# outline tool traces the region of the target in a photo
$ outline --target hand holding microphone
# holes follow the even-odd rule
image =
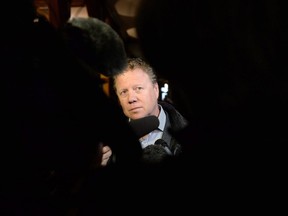
[[[102,155],[101,166],[105,166],[107,165],[109,160],[112,155],[112,151],[110,147],[106,145],[107,146],[103,146],[102,149],[102,153],[101,151]]]
[[[159,124],[159,121],[157,117],[155,116],[147,116],[142,118],[130,121],[129,124],[136,135],[138,139],[139,139],[145,135],[158,128]],[[101,166],[106,166],[109,162],[111,158],[112,154],[112,150],[109,146],[105,145],[102,147]],[[165,150],[161,147],[159,146],[155,148],[158,148],[160,152],[161,151],[165,153]],[[149,153],[149,148],[148,151]]]

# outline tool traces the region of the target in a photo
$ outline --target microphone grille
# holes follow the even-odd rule
[[[67,23],[62,29],[62,34],[64,41],[69,49],[80,59],[97,72],[109,77],[119,73],[126,67],[126,59],[127,57],[123,41],[120,36],[111,26],[104,22],[96,18],[90,17],[75,17],[70,20]]]

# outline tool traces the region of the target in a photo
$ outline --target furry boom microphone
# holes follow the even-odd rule
[[[89,18],[80,17],[76,17],[78,18],[73,18],[67,22],[61,30],[62,35],[67,48],[71,50],[74,55],[80,60],[89,66],[95,71],[108,77],[112,76],[123,70],[126,65],[126,53],[123,41],[117,33],[117,32],[113,30],[111,26],[96,18],[88,17]]]

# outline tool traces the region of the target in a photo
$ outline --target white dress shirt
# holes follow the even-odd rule
[[[158,129],[155,130],[151,132],[147,135],[139,139],[140,142],[143,149],[149,145],[154,144],[156,140],[161,139],[163,134],[164,128],[166,121],[166,115],[161,105],[159,105],[160,111],[158,118],[159,120],[159,124]]]

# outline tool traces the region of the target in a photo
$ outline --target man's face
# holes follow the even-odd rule
[[[138,119],[149,115],[153,115],[158,116],[159,114],[158,102],[159,92],[159,88],[157,83],[153,84],[151,80],[148,75],[142,69],[136,68],[138,69],[128,70],[124,73],[118,76],[115,80],[116,93],[118,97],[119,101],[124,113],[128,118],[133,119]]]

